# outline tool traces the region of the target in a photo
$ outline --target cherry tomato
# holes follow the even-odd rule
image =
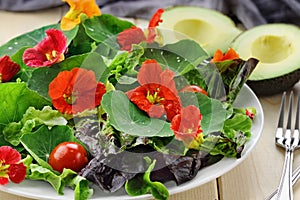
[[[78,172],[88,164],[88,156],[87,152],[83,146],[75,142],[63,142],[58,145],[54,148],[50,154],[48,162],[52,167],[55,170],[61,173],[62,172],[64,168],[70,169],[76,172]]]
[[[186,86],[179,91],[182,92],[196,92],[201,93],[207,96],[208,96],[208,94],[205,90],[200,87],[196,85],[190,85]]]

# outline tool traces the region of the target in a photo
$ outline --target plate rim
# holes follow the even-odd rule
[[[200,186],[205,184],[227,173],[236,167],[246,159],[252,151],[257,144],[261,136],[263,130],[264,124],[264,114],[262,106],[258,98],[248,85],[244,84],[241,91],[236,99],[242,98],[241,94],[245,93],[251,96],[252,100],[255,101],[256,105],[257,114],[256,119],[259,123],[258,129],[255,134],[255,137],[251,138],[249,142],[251,141],[250,145],[246,146],[246,152],[244,151],[241,158],[233,160],[232,158],[224,158],[220,161],[210,166],[204,168],[200,170],[195,178],[187,182],[175,187],[168,188],[170,195],[176,194],[188,190],[193,189]],[[10,194],[16,195],[22,197],[37,199],[53,199],[57,200],[64,199],[73,196],[73,190],[65,187],[64,193],[68,195],[58,195],[54,198],[51,194],[51,196],[46,196],[42,194],[34,194],[19,189],[27,183],[35,183],[32,185],[36,185],[40,181],[26,180],[19,184],[14,184],[10,183],[4,186],[0,186],[0,191]],[[104,196],[96,197],[93,195],[89,200],[95,200],[126,199],[130,200],[137,199],[147,199],[152,197],[148,194],[140,196],[133,197],[126,194],[122,194],[119,196],[112,195],[110,196]],[[206,171],[213,168],[213,169],[218,167],[224,163],[228,162],[229,159],[229,165],[226,165],[224,169],[218,171],[212,176],[207,177],[199,181],[197,177],[199,178],[199,173]],[[54,189],[49,185],[49,188],[56,193]],[[43,184],[47,182],[42,181]]]

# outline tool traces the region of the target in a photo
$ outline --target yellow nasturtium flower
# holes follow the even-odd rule
[[[101,13],[100,9],[96,3],[95,0],[63,0],[63,1],[68,3],[70,7],[70,9],[62,19],[61,22],[61,29],[64,30],[69,30],[73,28],[80,23],[80,16],[81,14],[85,14],[87,17],[92,18],[92,17],[101,15]]]

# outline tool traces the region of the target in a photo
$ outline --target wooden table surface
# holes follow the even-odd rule
[[[265,119],[263,131],[260,139],[255,147],[248,157],[239,165],[224,175],[206,184],[182,193],[171,195],[170,200],[230,200],[261,200],[268,196],[277,186],[279,182],[284,159],[284,151],[275,145],[274,140],[275,130],[278,118],[278,113],[281,95],[276,95],[267,97],[258,97],[261,103],[263,108]],[[25,12],[17,13],[4,11],[0,11],[0,27],[2,27],[0,33],[0,45],[6,42],[10,39],[18,35],[42,26],[58,22],[66,9],[65,7],[56,8],[34,12]],[[30,200],[27,198],[13,195],[0,191],[0,200]],[[300,199],[300,182],[294,186],[294,195],[295,199]],[[299,152],[295,151],[294,168],[300,164],[300,159]],[[296,93],[300,92],[300,87],[298,83],[293,89]]]

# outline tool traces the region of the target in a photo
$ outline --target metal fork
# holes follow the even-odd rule
[[[292,130],[292,118],[293,96],[293,92],[290,93],[289,103],[288,118],[286,128],[284,128],[284,118],[285,108],[286,96],[286,92],[284,92],[282,98],[279,120],[275,138],[276,144],[285,148],[285,158],[282,175],[278,189],[277,196],[277,200],[293,200],[292,181],[292,169],[293,153],[296,148],[299,147],[299,96],[297,99],[296,117],[295,122],[294,130]]]
[[[300,177],[300,166],[299,166],[293,171],[292,178],[292,185],[293,185],[297,182]],[[278,189],[277,189],[269,195],[265,200],[276,200],[277,196]]]

